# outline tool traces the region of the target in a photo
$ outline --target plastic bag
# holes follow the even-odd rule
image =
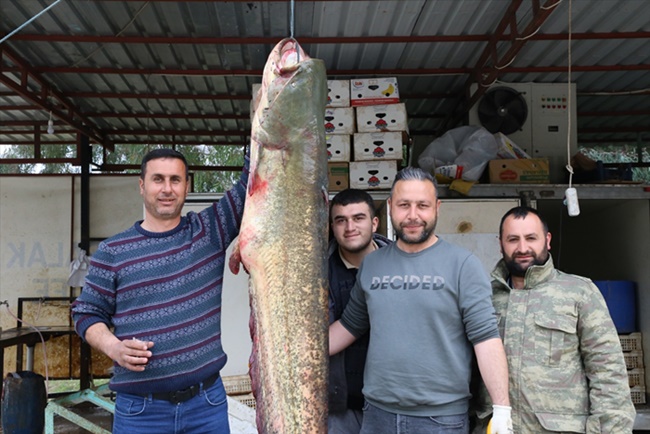
[[[70,273],[69,278],[67,282],[68,286],[75,287],[83,287],[90,263],[90,261],[86,254],[86,250],[79,248],[77,257],[71,262],[70,267]]]
[[[432,173],[448,174],[455,174],[452,178],[460,178],[466,181],[478,181],[489,161],[496,158],[500,146],[493,135],[483,127],[471,126],[462,126],[448,131],[440,137],[431,142],[420,155],[418,159],[419,167]]]

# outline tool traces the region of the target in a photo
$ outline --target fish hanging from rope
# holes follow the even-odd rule
[[[253,347],[250,363],[251,381],[256,404],[258,430],[260,434],[325,434],[327,430],[328,327],[327,252],[328,217],[327,164],[324,118],[328,90],[324,61],[309,57],[293,38],[287,38],[278,43],[269,56],[264,69],[262,85],[256,98],[257,105],[252,122],[251,141],[251,165],[245,208],[236,252],[231,259],[230,268],[236,273],[241,262],[249,273],[249,289],[251,308],[250,324]]]

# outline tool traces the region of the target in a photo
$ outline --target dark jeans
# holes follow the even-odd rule
[[[361,429],[363,414],[361,410],[356,410],[348,409],[347,411],[340,413],[330,413],[328,419],[328,434],[359,434]]]
[[[366,403],[364,407],[363,425],[360,434],[469,434],[469,419],[467,414],[444,416],[421,417],[409,416],[391,413],[384,411],[370,404]]]

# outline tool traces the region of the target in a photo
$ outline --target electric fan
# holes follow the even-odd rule
[[[520,92],[511,88],[501,86],[488,89],[479,103],[478,110],[478,116],[482,126],[492,133],[500,132],[506,135],[513,133],[521,129],[525,122],[528,114],[528,109],[525,101]]]

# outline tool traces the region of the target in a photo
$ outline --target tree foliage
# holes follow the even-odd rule
[[[194,192],[223,192],[229,189],[239,178],[241,171],[224,171],[215,169],[223,166],[242,167],[244,162],[244,146],[214,145],[178,145],[175,149],[184,154],[190,166],[206,166],[204,170],[192,170]],[[2,145],[0,149],[0,174],[52,174],[81,173],[80,167],[71,163],[39,163],[1,164],[3,159],[35,159],[34,146],[22,145]],[[118,173],[139,173],[139,166],[144,155],[152,149],[166,147],[161,145],[116,145],[113,152],[103,150],[100,146],[92,146],[92,165],[91,170],[95,173],[110,173],[103,167],[110,165],[136,165],[137,169],[126,169]],[[40,158],[45,159],[57,159],[66,158],[72,160],[76,158],[77,149],[76,145],[42,145]]]
[[[579,150],[593,161],[601,161],[604,163],[635,163],[650,162],[650,146],[640,147],[636,144],[600,144],[591,146],[581,146]],[[635,167],[631,168],[633,181],[638,181],[650,184],[650,167]]]

